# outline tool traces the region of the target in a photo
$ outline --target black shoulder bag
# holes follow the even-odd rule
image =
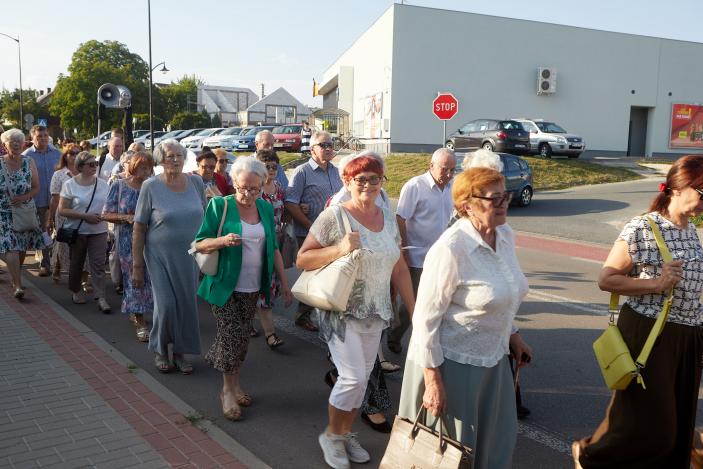
[[[77,228],[65,228],[63,225],[65,225],[65,220],[62,226],[62,227],[58,229],[56,236],[56,241],[66,243],[70,245],[74,244],[77,239],[79,234],[79,230],[84,220],[81,220]],[[91,198],[85,212],[86,214],[89,210],[91,205],[94,198],[99,178],[96,174],[96,179],[93,191],[92,192]]]

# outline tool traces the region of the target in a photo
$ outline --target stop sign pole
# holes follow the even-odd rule
[[[447,121],[454,117],[458,111],[458,101],[452,93],[445,93],[439,92],[433,103],[433,114],[439,119],[443,121],[443,134],[442,145],[443,147],[446,140],[446,125]]]

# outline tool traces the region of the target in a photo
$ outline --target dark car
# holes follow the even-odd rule
[[[248,131],[241,133],[238,139],[236,144],[234,146],[234,150],[238,152],[241,151],[255,151],[255,138],[258,133],[264,130],[268,130],[270,131],[276,127],[274,126],[259,126],[249,129]]]
[[[449,136],[445,143],[445,147],[458,151],[471,151],[483,148],[491,151],[524,154],[529,152],[529,134],[519,122],[512,120],[478,119],[467,123]]]
[[[503,164],[503,169],[502,173],[505,179],[506,190],[513,194],[512,199],[513,204],[524,207],[530,204],[533,196],[533,178],[532,171],[526,160],[516,155],[505,153],[498,153]],[[468,153],[463,158],[457,155],[457,172],[461,172],[461,168],[467,167],[466,163],[474,154]]]

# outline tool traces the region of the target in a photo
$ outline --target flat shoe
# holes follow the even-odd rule
[[[396,372],[401,369],[401,365],[395,364],[386,360],[384,360],[380,362],[380,363],[382,370],[385,373],[391,373]]]
[[[252,397],[245,393],[236,397],[236,399],[238,404],[239,405],[243,407],[249,407],[252,403]]]
[[[281,339],[278,337],[276,333],[272,333],[272,334],[266,336],[266,342],[267,344],[272,350],[283,345],[285,342]]]
[[[139,342],[148,342],[149,340],[149,329],[145,326],[141,326],[137,327],[136,335]]]
[[[171,369],[171,365],[167,357],[167,356],[156,353],[155,356],[155,364],[159,372],[164,373],[168,373]]]
[[[25,293],[23,288],[16,288],[14,294],[14,298],[15,298],[19,300],[24,298]]]
[[[381,423],[377,423],[373,422],[370,418],[365,412],[361,412],[361,416],[362,420],[370,426],[374,430],[383,433],[391,433],[392,428],[387,420]]]
[[[223,392],[220,393],[220,398],[223,412],[223,416],[228,420],[233,421],[237,421],[241,419],[242,414],[241,409],[233,407],[228,409],[224,409],[224,403]]]
[[[174,356],[173,361],[174,365],[182,374],[187,375],[191,374],[193,371],[193,366],[186,360],[180,356]]]

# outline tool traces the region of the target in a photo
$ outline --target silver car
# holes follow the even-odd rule
[[[574,134],[570,134],[560,126],[553,122],[547,121],[540,119],[529,119],[519,118],[514,120],[520,122],[525,131],[529,132],[530,148],[530,153],[538,154],[544,158],[551,158],[552,155],[563,155],[572,158],[577,158],[586,150],[586,144],[582,137]]]

